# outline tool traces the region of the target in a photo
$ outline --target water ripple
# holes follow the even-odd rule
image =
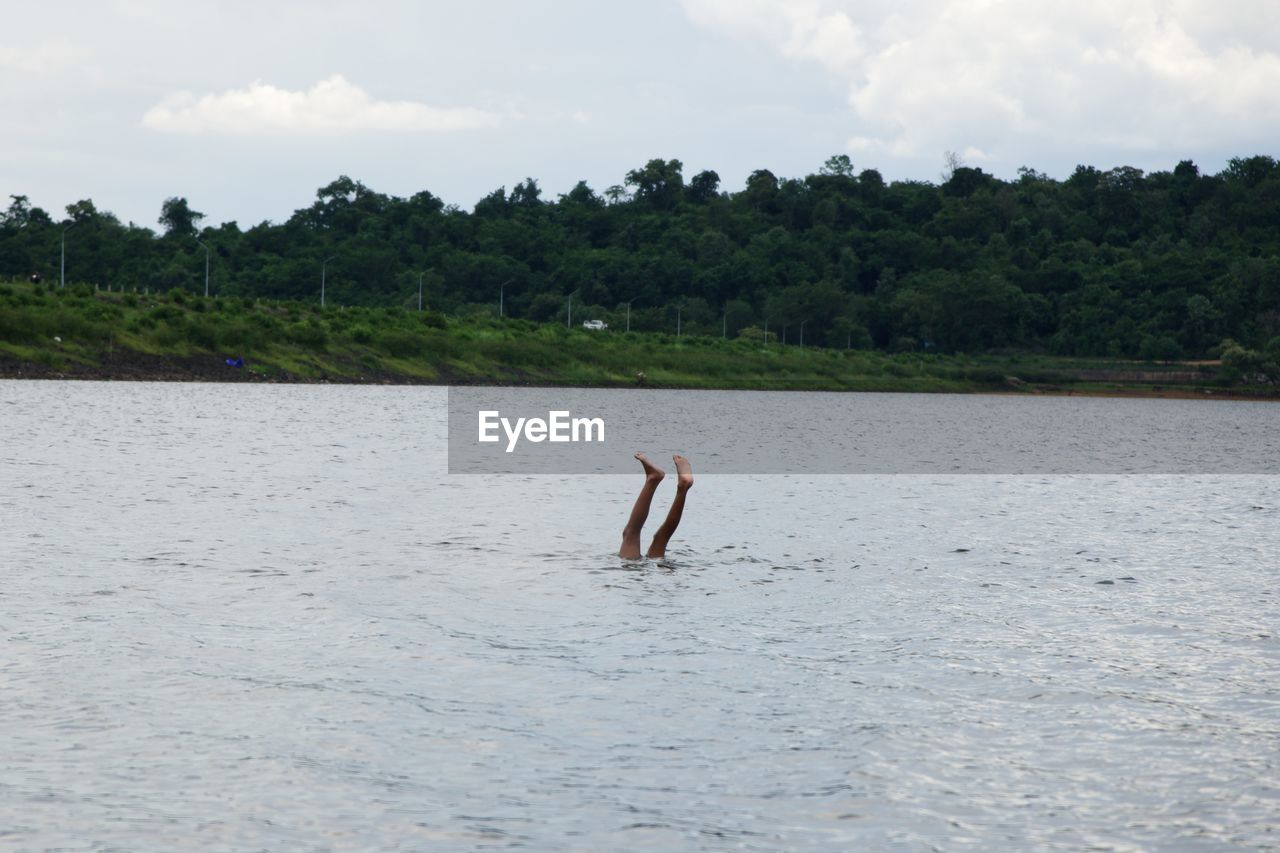
[[[0,846],[16,849],[533,849],[537,850],[1160,849],[1273,848],[1280,829],[1280,596],[1276,595],[1280,483],[1265,477],[708,477],[700,480],[667,560],[626,562],[615,557],[619,528],[634,496],[634,478],[444,477],[442,393],[439,389],[0,383],[9,437],[0,462],[4,585],[0,589],[0,719],[7,734],[0,790]]]

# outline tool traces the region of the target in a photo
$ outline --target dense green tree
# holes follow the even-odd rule
[[[4,214],[0,215],[0,224],[9,229],[16,230],[27,225],[30,217],[31,207],[28,196],[22,195],[10,195],[10,205]]]
[[[204,214],[191,209],[186,199],[181,197],[171,197],[164,201],[158,221],[164,228],[166,236],[190,236],[196,234],[196,224],[204,218]]]
[[[688,200],[696,204],[705,204],[717,196],[721,177],[714,171],[705,170],[695,175],[690,181],[685,193]]]
[[[671,210],[678,201],[683,190],[682,163],[678,160],[664,161],[660,159],[652,159],[642,168],[629,171],[626,176],[626,184],[635,188],[635,200],[655,210]]]
[[[741,196],[748,206],[759,212],[768,213],[776,213],[779,191],[779,182],[774,173],[767,169],[760,169],[752,172],[747,180],[745,189]]]
[[[841,154],[830,157],[826,160],[820,171],[821,174],[826,176],[852,178],[854,173],[854,167],[848,155]]]
[[[1249,369],[1252,352],[1266,365],[1276,361],[1267,348],[1280,334],[1280,165],[1269,156],[1235,158],[1219,175],[1207,175],[1187,160],[1166,171],[1080,166],[1063,182],[1026,167],[1008,182],[956,161],[942,182],[887,181],[874,169],[858,172],[846,155],[836,155],[801,180],[756,169],[740,187],[723,191],[718,173],[706,169],[684,182],[680,160],[652,159],[600,194],[582,181],[554,200],[547,200],[533,177],[496,190],[465,211],[423,190],[405,199],[379,193],[345,175],[318,189],[314,201],[284,222],[206,227],[182,197],[167,198],[161,211],[164,240],[146,228],[123,224],[86,198],[67,206],[63,223],[15,193],[0,216],[0,276],[53,275],[65,254],[68,279],[104,285],[157,289],[202,288],[203,254],[191,235],[211,246],[211,277],[217,294],[318,299],[322,267],[331,304],[414,308],[420,277],[433,308],[460,313],[494,313],[501,289],[507,315],[538,320],[563,319],[566,295],[617,327],[632,303],[632,328],[673,331],[677,305],[685,335],[781,331],[795,344],[803,321],[806,344],[962,351],[1014,348],[1083,355],[1130,355],[1156,359],[1218,354],[1224,337],[1239,343],[1235,361]]]
[[[78,225],[90,222],[97,218],[99,214],[94,204],[91,200],[85,199],[66,206],[66,211],[71,222]]]
[[[530,177],[523,182],[517,184],[511,194],[510,202],[512,206],[519,208],[537,208],[541,203],[540,198],[541,192],[536,180]]]

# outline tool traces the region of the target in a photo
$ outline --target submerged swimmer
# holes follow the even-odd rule
[[[645,474],[645,482],[638,496],[624,530],[619,556],[624,559],[637,559],[641,558],[640,543],[640,534],[649,512],[651,502],[657,487],[665,476],[665,472],[648,461],[643,452],[637,452],[634,457],[642,464]],[[673,455],[677,471],[677,493],[665,520],[655,533],[646,556],[650,558],[662,558],[665,554],[666,546],[680,523],[686,495],[693,483],[690,462],[682,455]]]

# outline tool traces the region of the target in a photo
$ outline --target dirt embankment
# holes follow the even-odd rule
[[[428,385],[502,385],[550,387],[575,384],[521,376],[489,377],[463,376],[443,368],[437,380],[381,372],[352,370],[351,374],[306,376],[273,367],[255,366],[250,360],[243,368],[230,365],[220,356],[156,356],[120,349],[102,355],[99,364],[68,363],[57,367],[0,354],[0,379],[254,383]],[[1201,380],[1189,386],[1179,386],[1180,372],[1099,371],[1082,370],[1053,382],[1026,382],[1007,376],[1003,387],[974,387],[973,392],[1022,395],[1097,396],[1234,400],[1278,400],[1280,390],[1205,387],[1203,374],[1187,374]],[[731,381],[719,386],[728,389],[735,387]]]
[[[333,383],[356,384],[420,384],[416,380],[390,374],[308,377],[275,368],[268,370],[257,368],[250,362],[243,367],[228,366],[225,359],[212,356],[158,356],[118,350],[113,353],[104,353],[97,365],[70,363],[57,367],[0,354],[0,378],[118,381],[230,382],[253,383]]]

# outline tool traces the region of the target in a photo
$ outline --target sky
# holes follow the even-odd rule
[[[179,195],[208,217],[205,224],[279,222],[312,202],[318,188],[345,174],[383,193],[406,197],[424,189],[467,210],[492,190],[534,177],[550,199],[584,180],[600,192],[652,158],[679,159],[686,177],[713,168],[732,191],[756,168],[801,178],[838,153],[893,180],[940,181],[947,153],[1005,179],[1024,166],[1064,179],[1078,164],[1166,171],[1185,158],[1214,174],[1232,157],[1276,153],[1280,119],[1280,22],[1269,0],[1053,0],[473,0],[465,2],[241,0],[196,4],[135,0],[6,4],[0,31],[0,206],[19,193],[60,219],[66,205],[85,198],[125,220],[155,228],[163,199]]]

